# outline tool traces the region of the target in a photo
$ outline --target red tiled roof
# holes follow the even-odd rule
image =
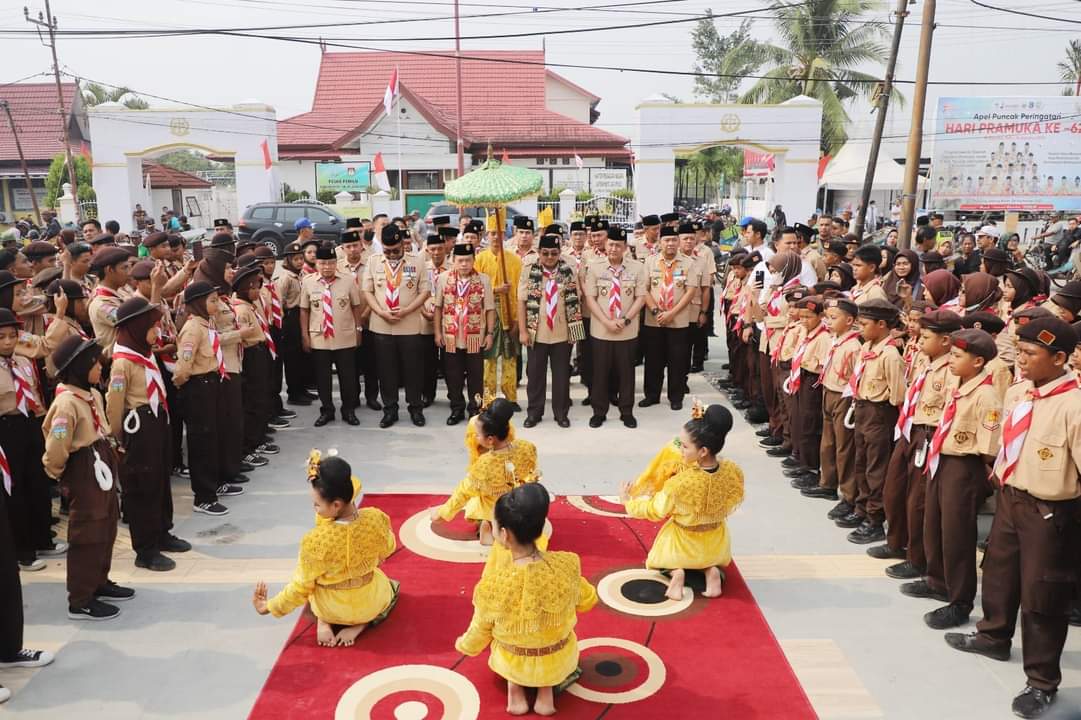
[[[0,98],[8,102],[13,120],[18,131],[23,154],[30,164],[48,164],[56,154],[64,152],[63,125],[56,109],[57,101],[56,84],[51,82],[14,84],[0,87]],[[17,162],[19,158],[14,138],[6,118],[0,112],[0,162]],[[61,83],[64,105],[70,115],[76,91],[76,83]]]
[[[186,188],[207,189],[213,187],[212,183],[195,175],[160,164],[144,160],[142,164],[142,170],[144,178],[149,174],[151,187],[156,189],[179,188]]]
[[[452,54],[441,53],[351,52],[323,54],[312,111],[279,123],[279,146],[287,152],[297,148],[323,148],[343,142],[381,114],[383,94],[394,69],[399,71],[399,86],[421,101],[419,109],[436,128],[452,133],[457,121],[455,60]],[[584,143],[623,146],[628,139],[546,109],[544,51],[475,51],[462,61],[464,136],[467,143],[540,144],[566,144]]]

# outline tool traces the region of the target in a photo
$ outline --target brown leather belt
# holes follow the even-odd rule
[[[558,642],[549,646],[538,648],[528,648],[511,645],[497,641],[502,649],[516,656],[533,657],[541,657],[553,654],[564,648],[570,641],[569,635]]]
[[[722,521],[717,521],[717,522],[688,526],[683,525],[676,523],[680,528],[693,532],[706,532],[714,530],[722,526]]]
[[[374,571],[357,578],[353,578],[333,584],[321,586],[325,589],[336,590],[343,590],[360,588],[365,586],[371,582],[374,575]]]

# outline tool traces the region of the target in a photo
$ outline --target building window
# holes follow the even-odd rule
[[[570,158],[568,157],[563,157],[562,160],[562,164],[565,165],[569,165],[570,163]]]
[[[544,165],[547,159],[543,158],[537,158],[536,160],[536,164],[539,165]]]
[[[406,171],[406,181],[408,190],[437,190],[442,188],[442,180],[440,171]]]

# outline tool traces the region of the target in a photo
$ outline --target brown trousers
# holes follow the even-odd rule
[[[1029,685],[1047,691],[1056,690],[1061,680],[1060,660],[1068,629],[1067,617],[1081,559],[1081,499],[1058,502],[1041,501],[1022,491],[1006,485],[998,495],[995,515],[983,564],[982,602],[984,617],[977,625],[977,632],[986,640],[1008,646],[1015,631],[1018,609],[1021,613],[1023,664]]]
[[[882,492],[893,446],[893,432],[899,409],[887,402],[875,402],[855,400],[854,457],[853,470],[858,490],[856,502],[857,512],[874,524],[882,524],[885,519],[882,502]]]
[[[794,454],[806,468],[818,471],[821,464],[820,450],[823,430],[823,394],[821,386],[815,386],[819,379],[819,374],[809,372],[803,368],[800,372],[800,387],[794,397],[794,412],[792,421]]]
[[[745,396],[752,404],[759,404],[763,403],[762,390],[759,380],[759,369],[758,365],[761,354],[757,350],[757,345],[755,340],[757,333],[752,327],[750,343],[739,342],[743,356],[744,375],[741,379]]]
[[[781,437],[783,433],[782,428],[782,410],[779,406],[777,394],[774,387],[774,369],[771,364],[769,354],[761,352],[756,352],[758,372],[758,378],[761,389],[762,400],[769,418],[769,427],[772,437]]]
[[[557,420],[568,417],[570,405],[570,358],[572,345],[566,342],[556,343],[542,343],[536,342],[528,350],[527,377],[527,417],[539,419],[543,417],[547,392],[548,369],[551,368],[552,382],[552,413]]]
[[[776,404],[779,416],[780,429],[784,447],[793,448],[794,455],[793,428],[792,421],[795,410],[795,397],[782,391],[783,384],[789,373],[790,361],[785,361],[772,366],[772,374],[773,386],[776,397]]]
[[[887,544],[894,549],[907,549],[906,560],[917,568],[926,568],[927,562],[924,546],[924,524],[926,497],[926,467],[914,467],[915,456],[919,449],[929,442],[935,430],[934,426],[914,425],[911,431],[911,441],[899,438],[892,454],[883,491],[883,502],[887,523]]]
[[[990,493],[986,467],[979,455],[954,456],[942,454],[936,474],[926,482],[926,511],[924,521],[924,541],[927,558],[925,580],[934,590],[946,592],[950,603],[961,606],[969,610],[973,607],[977,584],[976,546],[977,542],[977,516],[979,508]]]
[[[113,547],[117,533],[119,514],[116,480],[119,476],[114,452],[106,441],[99,440],[92,446],[77,450],[70,455],[60,482],[69,499],[68,539],[70,546],[67,556],[67,586],[69,607],[83,607],[93,599],[97,590],[106,584],[111,565]],[[96,449],[102,460],[109,464],[113,472],[114,482],[110,490],[102,491],[96,479],[93,467],[95,459],[92,448]]]
[[[149,559],[158,554],[162,538],[172,526],[173,509],[170,482],[171,469],[168,464],[171,440],[168,415],[161,406],[156,417],[147,404],[136,409],[140,426],[137,433],[124,435],[124,452],[120,459],[120,480],[124,513],[128,521],[133,549],[138,557]]]
[[[822,434],[820,446],[821,487],[839,489],[840,494],[845,501],[854,506],[858,490],[853,472],[854,460],[854,433],[844,426],[844,420],[851,403],[851,398],[844,397],[842,393],[823,388],[822,411]]]

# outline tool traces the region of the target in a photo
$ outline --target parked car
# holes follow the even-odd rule
[[[345,218],[331,208],[316,202],[293,202],[266,202],[253,204],[246,208],[236,228],[238,237],[243,240],[250,239],[268,246],[280,257],[286,245],[297,239],[297,233],[294,229],[295,222],[304,216],[312,221],[316,239],[338,241],[341,231],[345,226]]]
[[[461,215],[458,206],[442,203],[433,203],[425,215],[425,222],[430,226],[432,217],[444,215],[449,217],[451,226],[458,227]],[[505,235],[509,237],[513,231],[513,222],[515,217],[522,214],[512,207],[507,207],[505,211],[506,217]],[[466,216],[476,219],[484,220],[489,212],[486,208],[478,207],[469,207],[464,209]]]

